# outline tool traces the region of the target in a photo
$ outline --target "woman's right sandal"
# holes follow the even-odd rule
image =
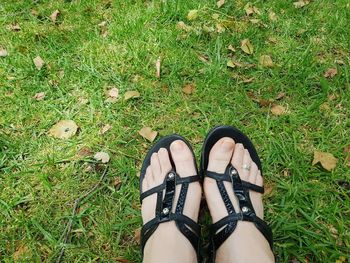
[[[203,179],[206,176],[216,180],[218,188],[223,200],[228,213],[228,215],[210,226],[210,237],[209,252],[211,257],[210,262],[215,262],[216,251],[234,231],[239,220],[252,222],[267,240],[272,250],[273,248],[273,240],[272,231],[265,221],[259,218],[256,214],[249,196],[249,190],[264,193],[264,188],[260,186],[241,180],[237,169],[230,163],[223,174],[212,172],[207,170],[209,159],[209,154],[212,148],[217,141],[224,137],[232,138],[237,143],[242,143],[244,147],[248,150],[252,160],[258,167],[261,172],[262,168],[260,160],[255,148],[249,138],[239,130],[230,126],[218,126],[210,131],[205,140],[202,148],[200,172]],[[230,200],[224,184],[225,180],[227,182],[232,182],[234,192],[239,202],[241,212],[237,213],[234,208]]]

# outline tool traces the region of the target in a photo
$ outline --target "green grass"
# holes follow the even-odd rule
[[[248,134],[256,144],[263,160],[266,184],[273,190],[265,198],[266,218],[272,225],[275,242],[275,252],[281,263],[295,259],[301,262],[334,262],[349,252],[350,234],[349,168],[346,164],[343,148],[349,143],[350,79],[349,59],[350,41],[350,6],[347,0],[329,1],[313,1],[302,9],[295,9],[292,1],[259,1],[251,2],[262,12],[250,18],[245,15],[244,7],[248,0],[229,1],[219,10],[214,1],[157,1],[69,0],[47,1],[3,0],[0,4],[0,46],[8,51],[9,55],[0,59],[0,262],[53,262],[61,246],[61,235],[69,218],[74,201],[98,181],[101,172],[87,170],[89,158],[78,158],[77,151],[87,145],[93,152],[104,151],[111,155],[110,168],[105,187],[83,204],[73,222],[72,240],[66,250],[65,262],[114,262],[120,257],[136,262],[141,260],[139,248],[134,238],[134,232],[141,224],[137,174],[143,157],[151,144],[138,135],[138,130],[145,126],[153,127],[161,136],[175,132],[189,138],[198,154],[207,131],[217,124],[235,125]],[[73,119],[80,128],[79,134],[67,140],[53,139],[46,132],[60,119]],[[268,107],[261,107],[248,96],[248,92],[253,92],[258,98],[273,99],[282,91],[287,95],[276,103],[286,107],[290,113],[282,116],[273,116]],[[340,161],[331,173],[318,166],[311,166],[314,149],[331,153]],[[106,103],[106,92],[111,85],[119,87],[121,97],[127,90],[138,90],[142,96],[138,99]],[[226,68],[227,58],[233,54],[226,48],[231,44],[238,50],[233,55],[236,61],[256,65],[250,68]],[[251,56],[240,51],[240,41],[248,37],[256,50]],[[275,64],[274,68],[262,68],[257,63],[263,54],[271,56]],[[31,60],[39,54],[47,64],[39,72]],[[217,23],[226,27],[223,33],[206,33],[203,26],[216,28]],[[182,93],[182,86],[193,82],[197,88],[192,95]],[[339,73],[332,79],[324,78],[324,71],[335,66]],[[185,18],[190,9],[199,9],[199,17],[191,22]],[[155,75],[155,60],[162,58],[162,72],[160,80]],[[107,20],[108,36],[102,38],[98,24]],[[61,13],[56,24],[50,21],[49,16],[57,8]],[[112,129],[102,136],[97,133],[104,124],[112,124]],[[189,32],[176,28],[178,21],[183,21],[192,28]],[[32,96],[41,91],[47,92],[44,101],[35,101]],[[21,31],[15,32],[8,29],[8,24],[20,24]],[[117,176],[123,181],[117,190],[112,183]],[[269,11],[274,11],[278,17],[277,21],[269,21]],[[209,64],[198,59],[198,55],[208,56]],[[88,99],[88,104],[78,104],[81,98]],[[258,24],[250,23],[251,18],[261,19]],[[249,78],[254,78],[250,84],[241,80]],[[343,60],[344,65],[337,64],[335,60]],[[324,102],[330,107],[322,111]],[[220,14],[216,21],[212,14]],[[30,14],[35,9],[38,15]],[[274,43],[268,40],[275,37]]]

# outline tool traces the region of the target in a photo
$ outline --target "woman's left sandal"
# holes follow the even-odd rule
[[[147,197],[153,194],[157,194],[157,199],[155,213],[155,218],[144,224],[141,230],[141,242],[142,256],[147,241],[156,230],[160,224],[165,222],[174,221],[178,229],[189,241],[191,243],[197,254],[197,259],[200,263],[199,254],[200,230],[200,225],[190,218],[183,214],[184,207],[188,189],[190,183],[201,181],[199,175],[195,175],[186,177],[181,177],[176,173],[176,169],[173,161],[171,157],[170,147],[171,143],[177,140],[180,140],[186,143],[186,144],[192,152],[195,166],[197,168],[193,151],[189,143],[181,136],[174,134],[162,138],[149,150],[145,158],[141,169],[140,178],[140,202]],[[171,170],[169,170],[162,184],[143,192],[142,185],[146,172],[147,167],[150,165],[152,154],[158,152],[160,148],[164,148],[168,150],[169,155],[172,166]],[[175,196],[175,190],[177,185],[181,185],[181,188],[177,204],[176,205],[175,212],[172,212],[173,204]]]

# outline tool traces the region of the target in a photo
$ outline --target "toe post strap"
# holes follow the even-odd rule
[[[141,230],[141,239],[142,253],[143,253],[146,242],[159,226],[159,224],[171,221],[174,221],[178,229],[190,242],[196,251],[198,252],[200,235],[200,225],[187,216],[183,215],[183,211],[188,189],[190,183],[199,181],[199,176],[197,175],[186,177],[180,177],[175,170],[170,170],[167,174],[162,184],[147,191],[141,194],[141,202],[145,198],[153,194],[157,193],[157,200],[155,214],[155,218],[146,223]],[[176,185],[181,185],[181,188],[178,200],[175,208],[175,212],[172,212],[175,195]]]

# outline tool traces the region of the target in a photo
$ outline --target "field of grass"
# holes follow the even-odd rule
[[[137,133],[144,126],[159,132],[158,137],[177,132],[190,140],[198,156],[207,130],[219,124],[235,125],[248,134],[256,145],[263,160],[265,182],[268,192],[265,197],[266,218],[273,228],[276,254],[280,262],[349,262],[350,232],[350,179],[349,166],[344,149],[350,142],[350,5],[348,0],[315,0],[298,9],[291,0],[264,1],[228,0],[219,9],[215,1],[170,0],[154,1],[128,0],[36,0],[1,0],[0,5],[0,49],[4,53],[0,59],[0,262],[55,262],[62,246],[62,236],[76,199],[97,183],[104,167],[93,160],[94,153],[102,151],[110,154],[109,171],[100,190],[83,202],[73,219],[72,230],[66,249],[64,262],[136,262],[140,262],[141,256],[134,232],[141,226],[138,186],[138,173],[142,159],[151,144]],[[67,140],[54,138],[47,133],[59,120],[74,120],[79,127],[78,133]],[[339,160],[332,172],[312,163],[314,151],[330,152]],[[109,103],[107,93],[113,85],[119,89],[119,99]],[[240,42],[248,38],[254,49],[252,54],[243,53]],[[262,55],[269,55],[274,63],[268,67],[259,63]],[[138,91],[141,97],[128,100],[123,98],[126,91]],[[33,59],[39,55],[45,63],[39,71],[34,64]],[[161,58],[161,76],[156,76],[156,61]],[[49,17],[56,9],[60,12],[55,23]],[[33,98],[39,91],[46,93],[42,101]],[[185,84],[195,89],[191,94],[183,93]],[[101,135],[100,129],[108,124],[113,127]],[[190,10],[198,10],[191,21],[187,17]],[[282,106],[277,113],[271,109],[277,105]],[[229,60],[235,63],[234,68],[226,66]],[[329,68],[333,74],[324,75]]]

